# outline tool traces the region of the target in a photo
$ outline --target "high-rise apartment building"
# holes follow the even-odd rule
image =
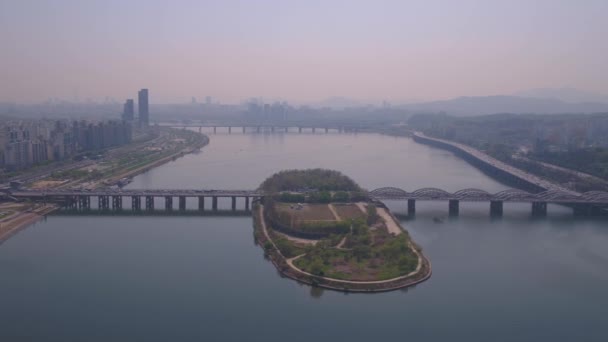
[[[124,102],[122,118],[125,121],[133,121],[134,119],[134,103],[133,99],[127,99],[125,103]]]
[[[141,89],[138,93],[138,107],[139,119],[139,123],[141,127],[147,127],[149,124],[149,110],[148,93],[148,89]]]

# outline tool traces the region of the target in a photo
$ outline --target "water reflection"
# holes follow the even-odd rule
[[[323,288],[316,286],[310,286],[310,292],[309,292],[311,297],[317,299],[321,298],[325,290]]]

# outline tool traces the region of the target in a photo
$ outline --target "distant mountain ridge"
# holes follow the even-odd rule
[[[448,100],[436,101],[404,105],[399,107],[416,112],[443,112],[455,116],[474,116],[501,113],[523,114],[525,113],[544,114],[589,113],[608,112],[608,103],[594,102],[570,103],[554,99],[522,97],[518,96],[499,95],[493,96],[460,97]]]
[[[560,100],[561,101],[570,103],[595,102],[608,103],[608,95],[578,89],[570,87],[564,87],[560,88],[539,88],[520,91],[511,95],[522,97],[540,98]]]

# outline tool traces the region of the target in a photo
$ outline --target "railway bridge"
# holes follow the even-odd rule
[[[394,187],[383,187],[369,192],[370,197],[380,200],[407,200],[408,215],[414,215],[416,210],[416,201],[447,201],[450,216],[457,216],[459,212],[460,202],[490,202],[490,215],[495,216],[503,216],[503,203],[508,202],[531,203],[532,216],[547,216],[547,204],[558,204],[572,207],[575,215],[599,215],[604,214],[608,205],[608,192],[598,191],[591,191],[581,194],[575,194],[558,190],[547,190],[537,193],[532,193],[517,189],[508,189],[493,194],[480,189],[468,188],[451,193],[437,188],[423,188],[410,192]]]

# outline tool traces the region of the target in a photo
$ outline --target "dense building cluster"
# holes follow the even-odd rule
[[[3,123],[0,129],[0,167],[7,170],[18,170],[49,161],[55,161],[68,159],[80,152],[100,150],[105,148],[127,144],[132,141],[132,126],[126,121],[109,121],[99,122],[58,120],[60,121],[38,120],[30,121],[17,121]]]

